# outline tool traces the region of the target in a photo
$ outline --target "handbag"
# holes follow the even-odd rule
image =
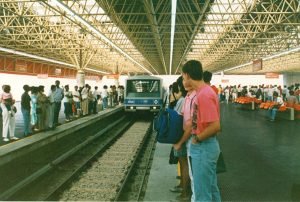
[[[223,154],[224,153],[220,152],[217,163],[217,166],[216,173],[222,173],[226,172],[226,167],[224,159]]]
[[[178,162],[178,157],[174,156],[174,148],[172,147],[170,152],[169,159],[169,164],[177,164]]]

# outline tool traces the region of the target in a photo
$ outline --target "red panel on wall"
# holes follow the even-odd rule
[[[38,63],[35,63],[34,70],[34,72],[32,73],[39,74],[41,73],[42,64]]]
[[[17,59],[15,63],[15,71],[18,72],[27,72],[27,61]]]
[[[14,71],[15,69],[15,59],[10,58],[6,58],[5,69],[9,71]]]
[[[70,76],[69,71],[70,73],[70,69],[66,68],[65,71],[65,77],[69,77]]]
[[[43,64],[42,67],[41,74],[48,74],[48,65],[47,64]]]
[[[61,76],[64,77],[65,73],[65,68],[61,68]]]
[[[27,73],[33,73],[34,67],[35,64],[32,62],[27,62]]]
[[[5,57],[0,57],[0,70],[4,70],[5,62]]]
[[[49,66],[48,70],[48,74],[54,76],[55,74],[55,72],[56,66]]]

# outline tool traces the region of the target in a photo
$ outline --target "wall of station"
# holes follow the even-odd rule
[[[264,84],[265,85],[279,85],[283,86],[283,75],[278,75],[277,74],[278,78],[274,77],[270,78],[267,78],[266,75],[220,75],[213,75],[211,83],[214,85],[220,85],[224,87],[227,86],[239,85],[240,84],[243,86],[256,85],[256,86]]]
[[[300,73],[286,73],[283,75],[283,79],[284,85],[286,85],[288,86],[292,85],[296,83],[300,83]]]
[[[77,70],[57,65],[52,65],[24,60],[9,57],[5,56],[0,56],[0,73],[20,74],[25,75],[29,75],[41,77],[45,78],[49,77],[64,78],[76,78]],[[88,72],[86,72],[86,77],[95,77],[95,79],[99,75]]]
[[[23,85],[28,84],[26,85],[33,86],[37,86],[41,85],[45,86],[45,93],[48,94],[51,85],[54,85],[56,80],[60,80],[61,87],[62,86],[68,85],[70,86],[70,90],[73,90],[75,85],[77,85],[77,80],[74,78],[66,78],[62,77],[60,78],[54,77],[40,78],[36,76],[28,75],[13,74],[1,73],[0,71],[0,86],[5,85],[3,84],[10,85],[11,87],[11,92],[13,96],[16,101],[20,101],[22,93],[23,93]],[[94,86],[98,86],[101,82],[101,80],[89,79],[85,79],[85,83],[89,84],[94,90]],[[2,92],[1,88],[0,92]]]

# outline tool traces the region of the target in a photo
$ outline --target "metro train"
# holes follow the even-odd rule
[[[144,75],[139,75],[137,76],[132,76],[126,79],[125,82],[124,103],[125,111],[133,112],[138,111],[144,111],[157,112],[162,108],[164,91],[161,78],[152,76]]]

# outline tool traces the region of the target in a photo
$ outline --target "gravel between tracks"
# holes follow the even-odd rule
[[[131,165],[135,155],[150,125],[150,122],[136,122],[105,152],[99,159],[95,161],[89,169],[85,172],[81,174],[77,181],[75,181],[71,184],[69,189],[64,191],[61,195],[59,200],[68,201],[91,201],[95,200],[100,201],[109,201],[114,200],[119,189],[122,183],[123,179]]]

